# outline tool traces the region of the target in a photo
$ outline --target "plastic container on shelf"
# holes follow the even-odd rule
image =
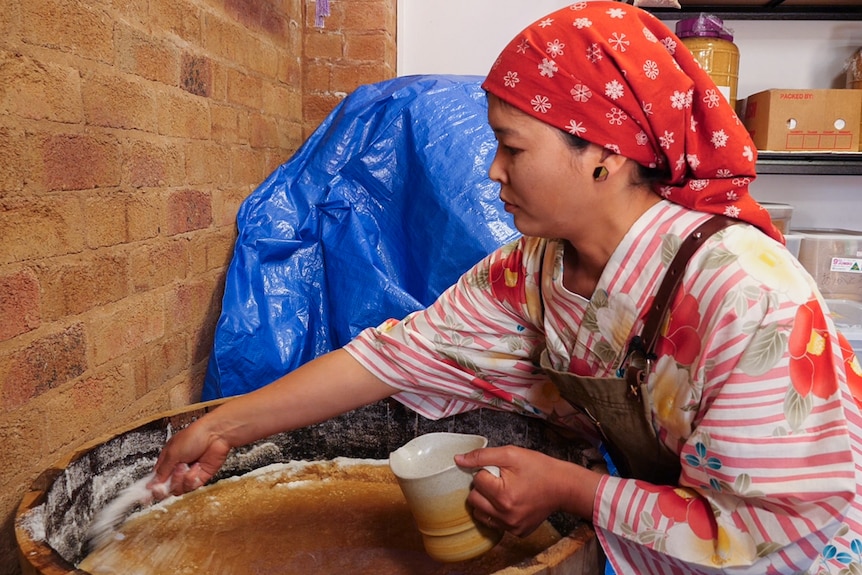
[[[859,358],[862,359],[862,303],[854,301],[839,299],[827,299],[826,303],[836,327],[848,340]]]
[[[794,257],[798,259],[800,246],[801,246],[802,236],[798,234],[792,232],[784,234],[785,244],[788,250]]]
[[[766,209],[771,219],[773,224],[783,234],[788,234],[794,209],[793,205],[782,203],[760,202],[760,205]]]
[[[792,231],[802,236],[799,250],[798,259],[815,280],[824,297],[828,299],[842,299],[862,302],[862,231],[835,229],[801,229]]]
[[[726,28],[722,19],[714,15],[702,13],[696,17],[684,19],[677,22],[675,31],[677,35],[716,84],[720,91],[735,110],[736,110],[739,61],[739,51],[733,40],[732,31]]]

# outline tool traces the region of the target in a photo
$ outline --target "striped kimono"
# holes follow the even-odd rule
[[[639,480],[604,476],[596,494],[592,521],[609,562],[619,573],[862,574],[862,420],[855,397],[862,397],[862,371],[847,341],[837,333],[813,280],[785,248],[750,225],[742,223],[715,234],[691,259],[671,309],[648,381],[653,424],[662,442],[679,454],[682,470],[677,487],[653,485]],[[590,300],[569,292],[562,284],[565,242],[525,237],[492,253],[470,270],[429,308],[364,331],[345,349],[375,375],[400,391],[394,397],[427,418],[439,418],[484,406],[523,413],[567,426],[593,437],[592,429],[574,412],[537,366],[540,353],[546,349],[554,368],[582,375],[612,376],[623,359],[628,341],[638,333],[666,268],[684,237],[709,216],[662,200],[639,219],[613,253]]]

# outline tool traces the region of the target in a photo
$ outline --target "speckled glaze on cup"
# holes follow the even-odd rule
[[[475,521],[466,501],[476,469],[463,468],[456,466],[453,459],[456,454],[461,454],[486,446],[488,442],[484,436],[441,432],[425,434],[414,439],[390,454],[389,464],[407,501],[422,537],[426,552],[433,558],[442,562],[457,562],[477,557],[494,547],[502,537],[502,533]]]

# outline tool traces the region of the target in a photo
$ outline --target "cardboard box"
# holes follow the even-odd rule
[[[753,94],[744,100],[742,113],[743,123],[749,132],[758,150],[779,151],[834,151],[855,152],[859,150],[860,138],[860,122],[862,118],[862,90],[832,89],[803,90],[789,89],[773,89]]]

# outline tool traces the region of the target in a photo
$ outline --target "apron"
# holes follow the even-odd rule
[[[681,469],[678,455],[659,440],[652,424],[652,406],[643,383],[635,389],[630,388],[628,378],[580,376],[550,368],[544,351],[541,365],[564,399],[589,418],[599,432],[611,461],[622,477],[642,479],[655,484],[676,485]]]
[[[542,354],[541,365],[564,399],[590,419],[600,433],[605,447],[620,476],[644,480],[654,484],[677,485],[681,469],[679,456],[659,439],[652,422],[653,405],[647,387],[647,380],[656,357],[654,350],[662,326],[689,259],[705,240],[716,232],[736,222],[723,216],[714,216],[696,228],[683,242],[667,270],[645,319],[641,335],[633,337],[619,371],[624,377],[597,377],[581,376],[551,368],[546,349]]]

